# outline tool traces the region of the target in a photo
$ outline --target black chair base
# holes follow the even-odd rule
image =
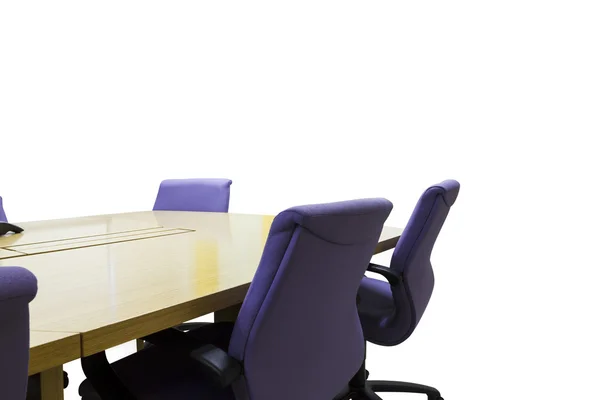
[[[427,394],[427,400],[443,400],[438,390],[432,387],[424,385],[412,383],[396,381],[368,381],[369,372],[365,368],[364,362],[360,369],[351,381],[347,388],[333,400],[383,400],[377,394],[378,392],[412,393]]]
[[[193,350],[203,345],[211,344],[224,350],[228,348],[234,325],[232,322],[225,322],[211,323],[199,322],[180,325],[174,328],[154,333],[141,339],[144,343],[144,349],[163,345],[171,351],[183,352],[186,356]],[[119,376],[119,366],[120,360],[110,365],[104,351],[82,358],[81,363],[86,379],[79,385],[79,394],[83,400],[132,400],[136,398],[121,380]],[[190,332],[186,335],[180,332],[188,330],[190,326],[202,328],[197,332]]]
[[[438,390],[432,387],[413,383],[394,381],[367,381],[365,387],[356,392],[354,397],[350,399],[381,400],[381,397],[377,395],[378,391],[383,393],[387,392],[420,393],[427,395],[427,400],[443,400]]]

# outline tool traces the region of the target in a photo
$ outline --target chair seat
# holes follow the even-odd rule
[[[395,308],[394,300],[389,282],[367,277],[364,277],[359,288],[359,295],[360,301],[358,308],[361,319],[366,318],[370,320],[379,320],[393,315]]]
[[[174,355],[157,347],[150,347],[111,364],[112,368],[120,379],[138,400],[196,400],[200,399],[211,400],[236,400],[231,388],[223,389],[206,378],[206,374],[191,360]],[[83,400],[100,400],[89,380],[85,380],[78,389]]]

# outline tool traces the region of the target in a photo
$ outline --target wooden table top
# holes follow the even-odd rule
[[[27,268],[38,277],[38,294],[30,305],[33,350],[41,343],[66,343],[72,345],[70,332],[81,334],[81,355],[86,356],[186,321],[242,302],[256,270],[274,216],[221,213],[150,211],[17,224],[26,230],[21,234],[0,238],[0,266],[15,265]],[[403,230],[385,227],[376,253],[393,248]],[[48,333],[62,333],[65,337],[57,336],[53,341]],[[41,342],[42,330],[50,342]]]

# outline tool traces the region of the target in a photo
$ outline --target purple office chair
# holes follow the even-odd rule
[[[385,199],[365,199],[352,201],[294,207],[279,214],[273,221],[258,268],[235,323],[217,323],[185,333],[172,328],[143,338],[154,345],[109,365],[104,352],[82,359],[82,365],[87,378],[78,390],[84,400],[100,399],[241,400],[331,400],[345,387],[364,361],[365,343],[356,304],[357,292],[386,220],[393,206]]]
[[[39,374],[36,374],[29,377],[27,385],[27,395],[26,400],[39,400],[41,397],[41,383]],[[9,223],[5,212],[3,208],[2,199],[0,196],[0,237],[7,232],[19,233],[23,231],[23,229],[15,225]],[[67,372],[63,370],[63,382],[64,388],[68,387],[69,380]],[[0,324],[0,327],[4,326]],[[0,295],[1,298],[1,292]]]
[[[359,313],[366,340],[372,343],[385,346],[395,346],[407,340],[419,322],[427,306],[434,287],[434,276],[430,257],[436,240],[450,210],[457,198],[460,187],[459,182],[452,180],[446,180],[439,184],[429,187],[420,198],[402,235],[395,248],[389,268],[374,264],[369,264],[368,271],[380,274],[386,278],[387,282],[364,277],[359,290]],[[376,392],[397,392],[422,393],[427,395],[428,400],[443,400],[438,390],[428,386],[404,382],[384,381],[367,381],[368,375],[364,363],[361,369],[350,384],[350,391],[362,399],[380,399]],[[335,400],[348,399],[349,397],[340,396]]]
[[[29,315],[29,304],[35,297],[37,293],[37,278],[29,271],[20,267],[0,267],[0,398],[5,399],[25,399],[28,385],[29,349],[30,342]]]
[[[23,232],[23,228],[13,224],[9,223],[5,212],[3,206],[2,198],[0,195],[0,237],[10,232],[15,233],[19,233]]]
[[[197,178],[193,179],[170,179],[162,181],[160,185],[153,209],[155,211],[181,211],[204,212],[216,212],[227,213],[229,208],[230,196],[230,188],[232,181],[228,179],[210,178]],[[176,328],[185,331],[205,325],[205,323],[199,322],[187,322]],[[147,346],[146,342],[143,346]]]
[[[153,210],[211,212],[228,212],[230,196],[230,188],[232,181],[228,179],[212,179],[171,179],[162,181],[156,198]]]
[[[8,222],[7,217],[3,207],[3,201],[1,195],[0,198],[0,222]]]

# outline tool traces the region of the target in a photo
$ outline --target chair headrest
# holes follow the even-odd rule
[[[284,211],[274,220],[271,232],[275,233],[292,229],[297,225],[301,226],[322,239],[336,244],[349,245],[366,242],[381,234],[381,227],[389,215],[393,207],[392,203],[388,200],[383,198],[368,198],[363,199],[335,202],[323,204],[315,204],[292,207]],[[343,224],[333,223],[341,218],[345,219]]]

